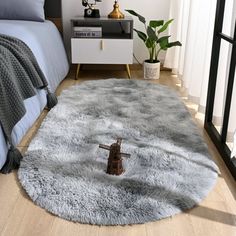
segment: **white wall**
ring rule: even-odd
[[[140,14],[146,17],[147,20],[154,19],[162,19],[167,20],[169,15],[170,0],[119,0],[120,10],[127,15],[129,14],[123,10],[126,9],[132,9],[136,11]],[[64,33],[64,37],[66,45],[67,50],[70,50],[70,19],[83,14],[84,8],[81,2],[83,1],[75,0],[62,0],[62,13]],[[145,46],[141,40],[137,38],[137,34],[134,34],[134,53],[140,62],[143,62],[148,56],[148,52]],[[114,1],[108,0],[102,0],[102,2],[97,4],[97,6],[100,10],[101,16],[106,16],[112,11],[113,7]],[[134,19],[134,26],[138,29],[143,29],[143,25],[136,19]],[[165,54],[161,54],[161,60],[163,60]],[[136,61],[133,62],[136,63]]]

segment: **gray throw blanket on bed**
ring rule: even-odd
[[[16,38],[0,34],[0,122],[7,140],[12,148],[13,145],[11,135],[13,128],[19,120],[23,117],[26,112],[24,104],[24,100],[33,96],[36,95],[36,89],[40,89],[47,88],[48,83],[47,82],[44,75],[41,70],[34,55],[26,44],[20,40]]]
[[[24,100],[33,96],[36,94],[36,88],[43,88],[47,86],[47,82],[41,70],[38,65],[36,60],[33,54],[29,48],[21,40],[11,37],[3,35],[0,35],[0,103],[0,119],[4,132],[10,142],[11,133],[13,128],[18,121],[23,117],[26,112],[24,104]]]

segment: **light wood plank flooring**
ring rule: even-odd
[[[75,235],[84,236],[236,236],[236,186],[235,182],[229,173],[215,148],[208,137],[203,128],[203,120],[201,115],[196,113],[195,106],[186,100],[180,86],[178,78],[167,71],[161,72],[161,79],[154,82],[166,85],[179,92],[179,93],[192,115],[195,121],[202,133],[209,147],[210,153],[220,169],[219,177],[216,185],[205,200],[197,207],[184,213],[159,221],[140,225],[128,226],[104,227],[81,224],[69,222],[52,215],[39,207],[35,206],[21,187],[18,181],[16,172],[6,175],[0,175],[0,235],[9,236],[28,236],[43,235],[48,236],[52,235],[61,236],[71,236]],[[80,80],[74,81],[74,71],[72,70],[65,81],[61,84],[57,91],[58,95],[63,90],[84,80],[93,79],[116,78],[127,78],[125,68],[118,67],[118,69],[102,70],[96,70],[99,68],[85,68],[80,73]],[[22,151],[26,150],[32,138],[37,132],[40,125],[48,111],[43,111],[43,113],[29,132],[19,146]],[[134,79],[143,79],[142,71],[137,68],[131,72]]]

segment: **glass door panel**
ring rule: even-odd
[[[236,67],[236,29],[235,25],[236,19],[236,0],[217,0],[217,6],[215,22],[215,27],[213,39],[212,54],[209,81],[205,123],[204,125],[206,130],[222,157],[233,176],[236,180],[236,158],[231,158],[231,153],[233,149],[233,134],[236,128],[236,75],[235,71]]]
[[[225,4],[224,20],[223,25],[222,33],[229,36],[233,37],[234,35],[234,27],[236,19],[236,1],[234,0],[227,0]]]

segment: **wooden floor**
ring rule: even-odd
[[[161,75],[161,79],[157,83],[165,84],[179,92],[194,118],[195,121],[201,130],[206,141],[209,146],[210,153],[220,169],[219,177],[216,185],[205,200],[197,207],[184,213],[159,221],[140,225],[108,227],[103,227],[72,223],[64,220],[52,215],[39,207],[35,206],[21,187],[18,181],[16,172],[6,175],[0,175],[0,235],[9,236],[30,236],[43,235],[48,236],[52,235],[61,236],[71,236],[75,235],[82,236],[176,236],[236,236],[236,186],[235,182],[230,175],[219,155],[203,129],[202,115],[196,114],[194,105],[188,102],[184,96],[183,91],[181,91],[179,80],[169,72],[164,71]],[[128,77],[121,67],[114,70],[96,70],[96,67],[89,70],[84,67],[80,74],[80,80],[75,82],[73,70],[68,77],[60,86],[57,92],[59,94],[64,89],[75,84],[88,79],[121,78]],[[46,115],[48,111],[44,111],[39,119],[28,133],[25,138],[19,146],[23,151],[26,150],[32,137],[34,136],[43,119]],[[134,79],[142,79],[142,71],[137,69],[131,72]]]

